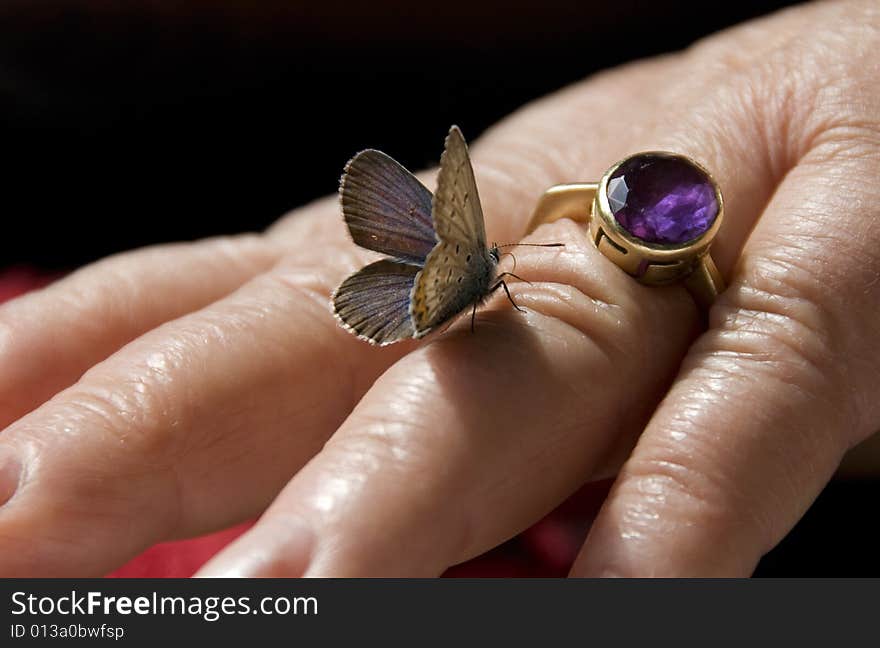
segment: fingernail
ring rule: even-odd
[[[275,522],[257,528],[244,536],[213,559],[195,575],[199,577],[214,578],[264,578],[271,577],[294,578],[301,577],[308,567],[314,543],[314,533],[302,523],[286,521],[283,525]]]
[[[15,449],[8,447],[0,447],[0,506],[5,505],[13,496],[18,489],[21,477],[22,470],[22,466]]]

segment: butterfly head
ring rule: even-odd
[[[497,243],[493,243],[489,248],[489,254],[496,264],[499,262],[500,258],[499,246]]]

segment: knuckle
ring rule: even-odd
[[[685,52],[684,61],[686,71],[698,63],[704,71],[700,97],[689,110],[711,142],[713,130],[728,147],[743,141],[745,159],[754,159],[756,142],[767,157],[766,169],[779,179],[820,142],[837,142],[837,149],[847,149],[856,154],[867,148],[876,147],[878,120],[875,108],[880,92],[874,80],[876,52],[880,39],[880,21],[876,7],[858,7],[853,3],[815,5],[808,13],[820,16],[806,22],[791,14],[739,27],[697,42]],[[732,113],[738,132],[728,132]],[[728,116],[719,121],[718,113]]]
[[[723,296],[712,310],[710,323],[712,328],[735,334],[726,338],[732,342],[741,341],[743,353],[756,354],[776,362],[806,369],[817,378],[822,378],[837,370],[837,351],[833,333],[835,326],[830,313],[820,303],[821,288],[820,279],[815,273],[796,261],[798,253],[778,253],[745,264],[740,281]]]
[[[16,312],[18,309],[16,304],[14,308],[9,308],[14,305],[11,301],[0,305],[0,356],[8,361],[10,354],[14,353],[23,335],[27,332],[28,322]],[[1,398],[6,389],[0,389],[0,398]],[[0,375],[5,372],[0,369]]]
[[[578,225],[566,219],[539,227],[528,241],[561,242],[565,247],[524,251],[519,261],[523,276],[530,284],[516,283],[517,299],[523,298],[523,305],[546,317],[547,329],[558,324],[617,359],[624,358],[630,363],[633,353],[638,354],[637,360],[651,360],[651,345],[633,344],[634,340],[647,340],[657,335],[656,323],[671,311],[685,311],[694,309],[685,291],[661,291],[638,284],[603,256]]]
[[[348,488],[336,489],[340,495],[356,493],[355,485],[361,487],[376,482],[380,475],[390,483],[397,483],[401,480],[405,463],[406,449],[398,446],[397,442],[388,437],[401,427],[390,423],[365,421],[357,425],[356,431],[335,435],[326,442],[321,452],[324,481],[349,484]],[[325,511],[330,510],[328,506],[322,505],[318,507]],[[342,504],[335,502],[334,509],[338,509]]]
[[[393,544],[409,537],[411,551],[423,553],[422,564],[437,573],[473,552],[472,546],[476,543],[473,506],[449,506],[449,495],[457,478],[448,470],[438,469],[437,457],[443,455],[436,447],[450,442],[449,435],[438,435],[429,418],[421,425],[383,414],[373,414],[361,411],[356,414],[343,431],[330,438],[321,454],[322,487],[320,494],[307,503],[320,513],[325,523],[334,524],[334,518],[351,520],[352,511],[362,504],[364,495],[375,498],[385,492],[395,508],[393,520],[386,528],[386,541]],[[442,548],[423,535],[441,528],[446,539]],[[449,461],[447,465],[456,466],[461,462]]]
[[[699,525],[702,539],[719,551],[731,552],[744,545],[743,540],[753,541],[770,536],[768,520],[758,517],[763,507],[758,507],[738,481],[727,476],[721,465],[717,464],[710,444],[693,444],[685,461],[679,459],[674,449],[660,445],[628,462],[619,478],[620,489],[618,500],[624,503],[620,512],[621,534],[633,538],[648,538],[675,533],[685,528]],[[745,511],[750,517],[747,524],[743,524],[742,516]]]
[[[469,434],[480,415],[452,408],[438,400],[439,389],[434,380],[425,379],[438,369],[428,364],[419,369],[414,363],[408,369],[383,376],[383,390],[397,394],[394,407],[389,408],[386,399],[370,399],[362,402],[340,431],[329,439],[322,452],[323,464],[332,479],[350,480],[358,485],[356,491],[364,493],[389,492],[399,511],[399,519],[409,533],[416,537],[421,530],[431,531],[442,528],[448,541],[440,559],[454,561],[471,550],[478,539],[477,534],[476,507],[469,505],[451,505],[451,494],[460,493],[465,488],[478,488],[480,471],[471,458],[482,454],[475,450],[473,437]],[[448,424],[438,427],[438,420],[446,420]]]
[[[838,111],[819,124],[810,139],[808,152],[803,155],[801,161],[806,167],[811,167],[835,185],[832,189],[840,189],[841,185],[855,184],[856,193],[876,200],[878,190],[875,183],[869,181],[880,172],[880,120],[875,116],[868,118],[855,114],[848,114]]]
[[[290,254],[283,255],[272,271],[263,276],[282,294],[290,294],[292,290],[297,296],[306,297],[308,302],[314,301],[326,309],[327,301],[339,282],[347,275],[358,270],[375,258],[375,254],[353,245],[349,240],[345,242],[333,242],[318,246],[311,246]],[[334,263],[332,267],[327,264],[327,258],[334,258]]]
[[[213,260],[215,264],[221,267],[231,266],[240,267],[247,275],[263,269],[280,259],[283,252],[280,245],[264,235],[255,233],[219,236],[203,240],[211,246],[207,253]],[[188,245],[195,247],[203,247],[202,242],[196,242]]]
[[[98,517],[136,519],[161,537],[176,524],[180,503],[175,481],[170,478],[172,460],[152,449],[157,443],[154,426],[144,424],[145,414],[140,408],[140,400],[131,398],[115,390],[93,384],[88,386],[75,386],[48,404],[38,422],[24,418],[14,427],[17,441],[32,448],[31,452],[47,456],[51,472],[40,471],[41,460],[36,460],[37,471],[35,476],[51,490],[58,490],[64,515],[84,520]],[[89,462],[64,460],[68,452],[88,456]]]
[[[286,265],[278,268],[267,276],[267,281],[274,284],[277,289],[288,295],[293,299],[303,299],[305,304],[312,304],[326,310],[329,298],[338,283],[318,266],[303,265],[302,260],[298,260],[296,266]],[[349,259],[343,257],[343,262],[355,269],[361,266],[354,259],[358,253],[352,253],[350,263],[346,263]]]
[[[629,461],[624,468],[621,482],[630,494],[635,495],[640,500],[661,508],[672,501],[684,508],[699,509],[701,517],[722,516],[728,508],[730,500],[736,496],[735,484],[728,483],[718,473],[710,474],[706,471],[698,471],[674,457],[674,453],[662,445],[654,445],[649,453],[644,453]],[[700,454],[697,448],[690,448],[691,462]],[[640,518],[635,518],[634,522],[641,522]]]
[[[433,463],[439,446],[449,441],[448,435],[437,435],[433,420],[429,417],[414,416],[414,420],[403,420],[392,412],[381,409],[374,411],[361,408],[347,425],[345,432],[331,437],[325,445],[325,450],[345,463],[347,469],[366,477],[381,473],[383,479],[407,482],[413,496],[419,497],[419,493],[434,487],[433,481],[436,471]],[[425,477],[416,483],[409,481],[414,472]],[[408,390],[408,398],[416,398],[414,390]]]
[[[99,370],[91,372],[64,396],[62,410],[72,429],[87,430],[93,435],[100,435],[109,446],[134,446],[141,457],[148,464],[175,454],[173,444],[181,424],[180,416],[167,392],[166,387],[168,354],[154,354],[148,361],[148,366],[134,370],[124,377],[117,374],[102,376]]]
[[[323,267],[312,269],[299,263],[295,266],[280,267],[264,276],[263,280],[267,285],[267,290],[281,295],[283,303],[277,307],[282,310],[295,309],[296,314],[284,315],[284,319],[298,318],[298,334],[292,334],[286,327],[274,327],[276,337],[273,343],[266,331],[261,334],[267,345],[274,344],[286,357],[295,353],[309,359],[302,362],[304,367],[313,362],[324,368],[328,375],[334,374],[339,393],[346,394],[344,410],[351,411],[376,378],[374,370],[369,363],[360,362],[361,354],[352,352],[352,348],[363,343],[342,330],[332,316],[330,296],[337,283],[332,281]],[[301,345],[302,332],[306,327],[322,332],[309,335],[311,345],[306,355]],[[299,373],[287,376],[288,380],[301,379]]]
[[[686,363],[726,371],[737,371],[738,381],[763,390],[786,411],[794,407],[792,415],[802,407],[816,412],[816,403],[822,404],[821,410],[835,417],[835,425],[806,422],[798,429],[802,439],[821,445],[825,453],[842,453],[861,428],[866,415],[859,401],[853,397],[847,374],[847,351],[836,315],[823,302],[817,276],[814,272],[800,268],[791,260],[798,256],[793,254],[777,258],[769,257],[747,263],[738,282],[721,297],[710,313],[710,330],[695,345]],[[778,422],[770,421],[767,426],[776,429]]]
[[[226,386],[211,379],[211,372],[203,371],[207,367],[213,369],[223,365],[216,355],[228,346],[231,333],[244,325],[239,319],[204,313],[158,329],[154,335],[135,341],[124,352],[94,366],[64,395],[64,400],[93,418],[104,434],[115,443],[132,446],[145,462],[165,468],[201,446],[210,443],[217,431],[204,429],[198,423],[211,415],[209,408],[221,402]],[[78,427],[88,429],[85,420]]]
[[[866,74],[874,65],[873,61],[840,41],[841,37],[857,42],[866,42],[862,35],[851,32],[862,27],[848,24],[843,30],[845,34],[824,31],[808,43],[796,41],[777,57],[766,76],[768,85],[767,94],[780,109],[772,116],[777,130],[785,136],[792,165],[808,156],[834,158],[863,157],[868,150],[876,150],[880,125],[875,108],[880,95],[872,73]]]

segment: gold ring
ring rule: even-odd
[[[546,190],[539,200],[529,225],[528,233],[542,224],[565,218],[589,224],[590,239],[603,254],[623,270],[645,285],[660,285],[683,282],[699,304],[707,308],[724,288],[724,280],[710,256],[711,243],[721,225],[723,214],[723,202],[720,188],[708,171],[695,161],[683,155],[659,151],[648,151],[629,156],[608,169],[598,183],[559,184]]]

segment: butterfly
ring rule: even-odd
[[[368,149],[356,154],[346,165],[340,184],[342,212],[353,241],[359,246],[391,257],[370,264],[346,278],[332,294],[333,312],[341,326],[367,342],[384,346],[404,339],[421,338],[450,320],[467,308],[472,307],[472,323],[476,307],[498,288],[503,287],[514,307],[522,311],[513,301],[503,277],[512,273],[495,274],[500,255],[498,245],[487,246],[483,215],[474,174],[465,140],[458,127],[454,126],[449,131],[441,158],[436,190],[433,195],[411,172],[380,150]]]

